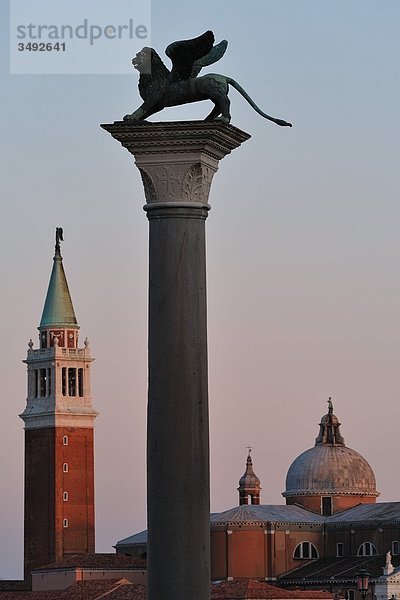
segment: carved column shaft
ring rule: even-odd
[[[233,127],[220,123],[185,122],[181,123],[128,124],[124,123],[103,126],[133,154],[141,174],[147,203],[144,208],[149,220],[149,363],[147,467],[148,488],[148,600],[185,600],[192,598],[207,600],[210,596],[209,530],[209,451],[206,292],[205,220],[209,211],[208,198],[212,178],[218,167],[218,161],[250,136]]]

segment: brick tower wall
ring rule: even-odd
[[[25,577],[29,578],[31,569],[53,561],[56,557],[55,542],[55,442],[54,429],[25,430],[25,484],[24,569]]]
[[[29,578],[31,569],[62,559],[65,554],[95,552],[94,519],[94,483],[93,428],[83,428],[51,427],[40,429],[29,429],[25,431],[25,514],[24,567],[25,577]],[[69,495],[64,498],[64,491]]]

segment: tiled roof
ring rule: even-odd
[[[326,518],[326,523],[333,523],[363,521],[400,521],[400,502],[380,502],[373,504],[361,504],[359,505]]]
[[[339,582],[348,580],[355,581],[361,568],[365,568],[373,579],[382,576],[382,568],[385,564],[385,555],[377,555],[369,557],[341,557],[343,558],[328,557],[313,561],[284,575],[279,578],[279,582],[283,585],[288,584],[296,584],[308,582],[323,582],[332,578]],[[397,561],[393,557],[392,561],[397,565]]]
[[[261,581],[251,579],[249,580],[241,580],[225,581],[218,583],[212,584],[211,589],[211,596],[212,600],[243,600],[247,599],[290,600],[294,599],[303,600],[310,599],[314,600],[321,599],[332,599],[333,595],[327,592],[317,591],[291,591],[276,587]]]
[[[241,523],[268,522],[291,523],[310,523],[315,524],[324,523],[325,518],[320,515],[296,505],[242,505],[211,516],[211,525],[240,522]]]
[[[144,531],[134,534],[117,542],[117,545],[144,544],[147,544],[147,530],[144,530]]]
[[[125,579],[119,580],[104,580],[77,582],[66,589],[62,591],[36,592],[7,592],[0,594],[0,600],[99,600],[103,598],[107,600],[147,600],[147,591],[144,586],[131,583]],[[250,580],[236,580],[211,584],[211,600],[244,600],[248,599],[257,600],[330,600],[334,597],[329,592],[311,591],[289,591],[268,584],[262,581]]]
[[[133,584],[125,579],[117,580],[104,580],[77,582],[72,585],[63,591],[31,592],[6,592],[0,594],[0,600],[98,600],[101,598],[105,600],[146,600],[147,596],[147,592],[145,587],[141,585]]]
[[[298,505],[245,505],[237,506],[219,513],[212,513],[210,517],[211,526],[241,523],[275,523],[292,524],[296,523],[313,524],[331,524],[362,521],[400,521],[400,502],[384,502],[372,504],[361,504],[328,517],[317,514]],[[143,531],[116,542],[116,546],[121,546],[147,543],[147,531]]]
[[[94,569],[104,569],[137,568],[139,569],[146,568],[146,561],[121,554],[109,553],[93,553],[91,554],[77,554],[64,557],[62,560],[49,564],[34,570],[33,572],[40,572],[45,570],[54,569],[79,568]]]
[[[55,600],[54,592],[41,591],[39,592],[17,591],[8,591],[6,592],[0,591],[0,600]]]
[[[0,592],[4,590],[9,591],[20,591],[27,590],[29,586],[28,585],[24,580],[0,580]]]
[[[211,525],[230,523],[260,522],[283,523],[333,524],[338,523],[365,521],[400,521],[400,502],[383,502],[371,504],[361,504],[327,517],[320,515],[296,505],[244,505],[235,507],[223,512],[211,515]]]
[[[104,600],[146,600],[147,596],[147,591],[145,587],[137,584],[133,584],[125,579],[119,580],[105,580],[78,582],[74,584],[62,592],[58,596],[54,596],[54,600],[97,600],[105,596]]]

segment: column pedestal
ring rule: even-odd
[[[205,219],[210,208],[208,198],[212,179],[218,168],[218,161],[251,136],[232,126],[217,122],[196,122],[136,123],[117,122],[102,126],[134,156],[142,178],[146,200],[145,210],[149,221],[149,295],[147,480],[148,532],[148,600],[189,600],[207,600],[210,596],[209,538],[210,534],[208,389],[207,358]]]

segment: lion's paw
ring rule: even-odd
[[[125,121],[137,121],[139,120],[138,117],[133,114],[128,114],[123,117],[124,122]]]
[[[221,115],[221,116],[215,118],[214,121],[221,122],[227,124],[229,124],[231,119],[231,117],[226,117]]]

